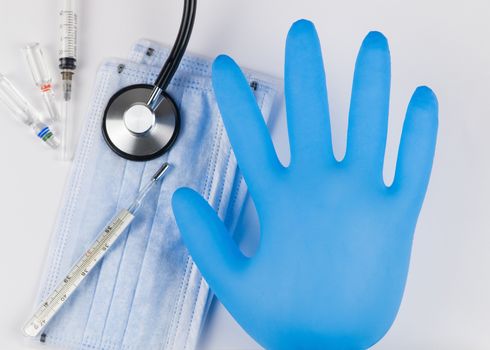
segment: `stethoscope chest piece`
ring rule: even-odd
[[[196,9],[196,0],[185,0],[182,21],[176,41],[153,85],[141,84],[129,86],[119,91],[110,99],[105,111],[102,123],[102,131],[106,142],[113,151],[122,157],[130,160],[143,161],[154,159],[168,151],[175,141],[178,135],[180,127],[180,116],[177,106],[166,90],[175,74],[184,54],[192,31]]]
[[[104,114],[102,129],[105,140],[114,152],[123,157],[130,160],[141,161],[153,159],[165,153],[173,144],[178,136],[180,125],[180,115],[174,102],[168,94],[162,91],[163,100],[154,111],[144,102],[150,99],[154,85],[139,84],[126,87],[114,95],[109,102]]]

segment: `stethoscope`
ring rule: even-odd
[[[176,71],[185,52],[193,27],[196,10],[196,0],[185,0],[182,21],[176,41],[154,85],[143,84],[131,85],[120,90],[110,99],[105,111],[102,122],[102,130],[104,138],[111,149],[123,158],[136,161],[150,160],[160,156],[170,149],[178,136],[180,128],[180,113],[175,103],[166,90]]]

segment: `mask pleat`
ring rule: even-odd
[[[84,339],[89,344],[93,341],[100,339],[105,328],[105,322],[114,294],[117,279],[120,273],[120,269],[127,244],[129,235],[132,235],[133,227],[131,225],[114,244],[99,264],[100,270],[97,283],[97,287],[92,302],[91,309],[85,330]],[[119,203],[117,210],[121,209],[128,206],[132,198],[136,196],[142,181],[142,177],[145,165],[144,163],[127,162],[125,176],[122,183],[120,191],[120,197],[117,202]]]
[[[228,141],[211,86],[209,62],[199,58],[185,57],[168,91],[178,105],[181,115],[181,132],[173,148],[164,156],[148,162],[134,162],[125,160],[115,154],[105,143],[100,131],[101,119],[109,98],[121,88],[132,84],[153,82],[165,57],[164,50],[151,43],[154,53],[148,60],[144,54],[132,54],[140,60],[144,59],[154,66],[114,60],[106,62],[99,71],[88,120],[85,126],[82,155],[75,159],[76,176],[70,180],[77,184],[69,189],[68,200],[60,213],[68,215],[60,218],[50,256],[50,265],[41,295],[46,297],[114,215],[132,201],[141,187],[164,161],[171,163],[172,167],[165,179],[155,187],[145,200],[140,211],[128,229],[113,246],[101,262],[97,265],[46,328],[44,340],[48,343],[72,348],[91,349],[177,350],[194,348],[211,299],[208,287],[190,258],[178,231],[171,208],[171,199],[175,190],[183,186],[190,187],[201,193],[226,222],[227,226],[236,222],[245,197],[246,190]],[[150,42],[143,40],[136,48],[145,53]]]
[[[172,175],[167,178],[161,191],[159,209],[153,222],[150,240],[141,269],[140,277],[134,298],[123,342],[124,347],[137,346],[137,340],[144,336],[151,344],[162,344],[165,339],[172,336],[172,332],[176,328],[165,326],[173,322],[181,322],[186,325],[191,315],[180,314],[177,318],[173,315],[180,312],[179,305],[185,302],[181,294],[188,293],[193,287],[186,278],[186,263],[188,255],[177,229],[171,209],[171,197],[176,188],[186,186],[199,190],[206,181],[207,166],[213,153],[213,139],[210,135],[215,129],[214,117],[202,121],[204,116],[210,116],[211,111],[209,92],[193,91],[182,89],[184,93],[180,102],[182,117],[182,131],[181,136],[169,155],[168,161],[173,164]],[[141,327],[141,319],[151,323],[155,327]],[[202,152],[189,152],[190,149],[198,149]],[[184,288],[176,288],[182,284]],[[172,260],[172,264],[165,263]]]

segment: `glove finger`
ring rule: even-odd
[[[370,32],[366,37],[363,42],[356,61],[350,108],[347,145],[346,160],[355,162],[364,169],[370,169],[374,166],[375,171],[370,173],[374,175],[378,181],[382,182],[382,172],[386,143],[389,105],[390,83],[390,56],[388,44],[386,39],[380,32]]]
[[[426,87],[418,87],[414,93],[409,104],[403,128],[399,149],[395,177],[392,187],[394,191],[401,191],[407,196],[411,203],[417,202],[421,204],[425,195],[431,172],[436,143],[438,126],[438,104],[436,96],[430,88]]]
[[[209,205],[199,194],[189,188],[180,188],[174,194],[172,200],[173,211],[183,239],[193,259],[204,277],[212,289],[220,296],[222,290],[233,290],[240,281],[240,273],[248,260],[241,252],[228,231],[213,209]]]
[[[240,69],[232,59],[226,56],[218,56],[213,65],[213,86],[226,130],[241,170],[253,197],[257,198],[275,183],[275,177],[282,168],[278,158],[269,132],[251,89]]]
[[[293,24],[287,38],[285,65],[285,89],[289,138],[291,150],[291,167],[296,165],[303,167],[329,161],[334,163],[335,160],[332,149],[331,133],[326,83],[321,47],[315,27],[310,21],[301,20]]]

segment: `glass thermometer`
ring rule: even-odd
[[[32,317],[23,328],[24,335],[33,337],[37,336],[43,328],[54,316],[58,312],[65,302],[76,289],[84,279],[97,264],[114,243],[121,235],[133,220],[144,199],[155,183],[162,178],[169,168],[169,164],[165,163],[155,174],[144,188],[140,192],[129,208],[121,210],[117,216],[111,221],[99,235],[97,239],[77,262],[57,287],[39,307]]]

